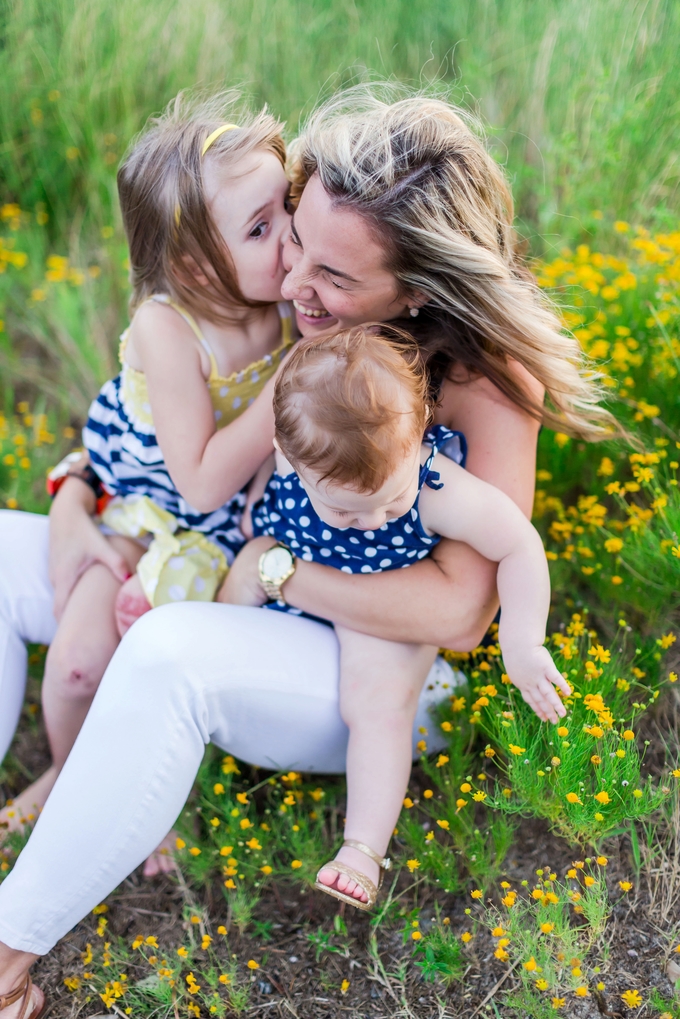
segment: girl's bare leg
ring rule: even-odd
[[[0,825],[11,831],[34,821],[44,805],[71,749],[89,709],[104,672],[120,640],[115,622],[114,607],[121,585],[108,568],[101,564],[94,564],[78,581],[66,606],[56,635],[47,655],[42,691],[44,715],[53,762],[52,766],[0,813]],[[147,862],[145,872],[149,877],[172,868],[171,839],[169,835]],[[144,550],[136,542],[113,535],[110,539],[133,571]]]
[[[397,644],[336,626],[341,648],[340,711],[350,730],[347,758],[347,806],[345,837],[363,842],[381,856],[385,854],[401,809],[411,770],[412,730],[420,693],[425,679],[436,655],[436,648],[423,645]],[[358,850],[343,846],[335,857],[378,884],[379,866]],[[352,880],[333,871],[321,869],[319,881],[366,902],[367,896]]]

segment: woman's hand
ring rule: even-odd
[[[101,532],[92,519],[95,508],[94,493],[78,478],[67,478],[54,499],[50,513],[50,535],[49,576],[54,589],[54,616],[59,621],[74,586],[81,575],[95,562],[102,562],[122,584],[131,576],[127,562]]]
[[[225,603],[259,607],[263,605],[268,599],[259,581],[258,566],[259,559],[262,553],[276,544],[276,539],[270,536],[261,536],[247,543],[236,558],[230,569],[224,582],[217,595],[217,601]]]

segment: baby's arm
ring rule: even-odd
[[[269,382],[255,402],[230,424],[216,432],[214,413],[202,366],[201,351],[189,326],[173,309],[160,303],[150,302],[139,309],[134,319],[134,351],[141,370],[145,373],[156,434],[169,472],[180,494],[199,512],[211,512],[227,501],[246,484],[273,449],[274,420],[272,407],[273,379]]]
[[[436,467],[445,486],[439,490],[423,489],[420,502],[421,517],[426,527],[436,534],[465,542],[489,560],[498,562],[497,586],[501,604],[499,639],[508,674],[527,702],[543,720],[555,721],[566,712],[552,684],[569,694],[570,689],[544,646],[545,628],[550,602],[550,584],[548,567],[540,536],[511,499],[494,487],[470,474],[443,456],[436,456]]]

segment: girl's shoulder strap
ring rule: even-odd
[[[209,344],[203,335],[194,317],[184,308],[172,300],[169,295],[163,294],[154,294],[148,300],[167,305],[171,307],[182,317],[192,330],[204,349],[209,359],[210,365],[210,380],[218,376],[218,369],[216,359]]]

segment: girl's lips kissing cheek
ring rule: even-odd
[[[297,300],[293,300],[293,305],[297,313],[300,318],[309,322],[319,322],[320,320],[329,321],[334,317],[324,308],[311,308],[304,305]]]

